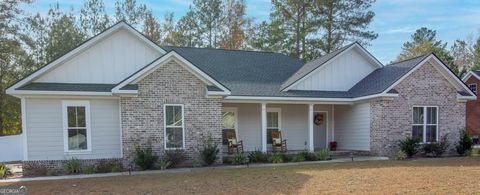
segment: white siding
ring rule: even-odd
[[[291,88],[293,90],[315,90],[338,91],[347,91],[362,79],[375,70],[376,66],[359,53],[359,49],[353,48],[342,55],[318,68],[318,69],[312,72],[312,74],[300,81]]]
[[[267,108],[281,108],[281,116],[280,125],[283,138],[287,140],[288,150],[304,150],[308,148],[308,104],[267,104]],[[235,104],[229,103],[227,104],[223,104],[224,107],[234,107],[238,109],[238,139],[244,141],[244,150],[247,151],[261,150],[261,104]],[[328,129],[330,140],[332,135],[332,125],[333,121],[330,116],[332,105],[315,105],[315,111],[328,111]],[[269,151],[272,145],[267,145]]]
[[[0,162],[5,162],[23,160],[23,136],[21,133],[20,135],[2,136],[0,136],[0,149],[2,149],[0,157]]]
[[[363,104],[349,105],[335,105],[335,138],[338,143],[338,149],[343,150],[353,150],[370,151],[370,103],[361,103]]]
[[[136,37],[126,30],[120,30],[69,60],[60,65],[56,68],[37,79],[35,82],[47,82],[70,83],[106,83],[108,84],[117,83],[129,76],[161,55],[160,53]]]
[[[26,100],[26,107],[28,154],[28,160],[59,160],[68,159],[72,157],[83,159],[110,158],[117,158],[121,157],[120,129],[119,114],[119,105],[118,100],[106,99],[90,99],[91,128],[92,150],[90,153],[73,155],[64,153],[63,125],[62,124],[62,99],[34,99],[30,98]]]

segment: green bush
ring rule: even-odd
[[[48,170],[46,174],[48,176],[57,176],[58,175],[56,171],[52,170]]]
[[[88,166],[83,169],[83,174],[95,174],[97,172],[97,168],[93,165],[89,165],[91,166]]]
[[[266,162],[269,160],[266,157],[266,156],[263,152],[259,150],[256,150],[248,154],[249,160],[252,163],[254,163]]]
[[[178,166],[184,162],[186,158],[186,154],[184,150],[180,149],[175,149],[177,150],[169,150],[165,151],[164,161],[165,160],[171,163],[170,164],[167,168],[171,168],[176,167]]]
[[[419,146],[420,140],[417,138],[410,137],[406,137],[404,140],[400,140],[399,142],[400,150],[402,150],[409,158],[413,156],[418,153]]]
[[[208,135],[206,139],[203,140],[203,146],[200,151],[201,157],[203,161],[206,165],[212,165],[215,161],[219,152],[218,145],[213,139],[211,135]]]
[[[400,150],[395,154],[395,160],[403,160],[407,158],[407,155],[404,151]]]
[[[97,173],[104,173],[115,172],[119,172],[121,169],[121,164],[118,162],[114,160],[109,160],[107,161],[102,161],[98,164],[96,168],[97,168]],[[113,171],[115,169],[118,171]]]
[[[112,165],[111,172],[121,172],[122,170],[122,165],[118,164],[115,164],[113,167]]]
[[[292,162],[302,162],[306,160],[306,158],[304,154],[303,153],[299,153],[295,155],[294,155],[292,159]]]
[[[68,174],[77,174],[82,172],[81,165],[81,161],[79,159],[73,158],[72,159],[65,162],[65,172]]]
[[[471,137],[469,135],[467,129],[462,129],[460,135],[460,139],[456,147],[457,153],[460,155],[465,155],[465,152],[472,149],[473,145],[473,141]]]
[[[158,158],[158,156],[154,155],[151,147],[150,147],[143,149],[139,147],[136,147],[136,150],[134,160],[135,164],[141,168],[143,170],[153,169],[154,165]]]
[[[446,151],[449,145],[448,140],[448,134],[445,135],[440,138],[440,141],[436,142],[428,143],[424,145],[423,146],[423,151],[426,156],[439,157],[443,155]]]
[[[274,154],[270,155],[269,160],[270,163],[283,163],[285,159],[285,156],[283,154],[279,153],[272,153]]]
[[[163,170],[167,169],[171,164],[171,162],[167,160],[163,159],[162,159],[158,161],[155,166],[160,169]]]
[[[231,163],[235,165],[241,165],[246,163],[247,161],[246,156],[244,154],[238,153],[240,154],[234,154],[231,159]]]
[[[331,155],[331,153],[329,149],[322,149],[318,151],[316,157],[317,155],[317,160],[329,160]]]
[[[11,169],[5,165],[4,164],[0,164],[0,178],[2,178],[2,179],[12,175]]]
[[[463,156],[473,156],[473,150],[471,149],[469,150],[465,150]]]

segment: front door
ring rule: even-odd
[[[326,148],[327,122],[327,114],[324,112],[315,112],[313,117],[314,117],[313,121],[314,131],[314,146],[315,150],[322,149]]]

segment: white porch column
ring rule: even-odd
[[[308,125],[309,131],[308,135],[309,141],[309,151],[312,152],[314,151],[314,145],[313,140],[314,142],[313,133],[313,120],[314,104],[309,104],[308,115]]]
[[[261,122],[262,128],[261,126],[262,140],[262,152],[267,152],[267,116],[266,107],[266,103],[262,103],[261,106]]]

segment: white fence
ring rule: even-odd
[[[4,136],[0,136],[0,162],[4,162],[13,161],[23,160],[23,135],[19,134],[21,135]]]

